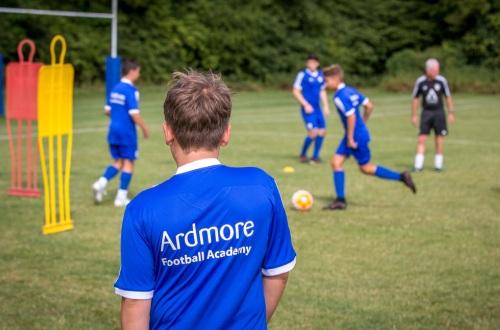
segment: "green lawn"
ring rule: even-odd
[[[352,160],[346,164],[347,192],[350,204],[348,211],[336,213],[321,210],[333,194],[331,174],[328,163],[315,166],[299,164],[295,161],[305,132],[297,108],[289,92],[266,91],[237,93],[234,98],[233,137],[230,146],[223,150],[222,160],[229,165],[259,165],[276,177],[289,212],[289,220],[298,257],[297,265],[290,278],[288,288],[271,324],[272,329],[500,329],[500,138],[500,100],[498,96],[456,95],[457,122],[446,142],[445,172],[432,172],[433,147],[430,142],[425,172],[414,174],[419,193],[415,196],[400,184],[382,181],[361,175]],[[120,298],[113,293],[113,284],[119,268],[119,240],[122,210],[113,207],[113,196],[118,182],[111,183],[106,201],[100,206],[93,205],[90,186],[109,162],[105,137],[107,120],[102,114],[103,92],[94,90],[77,90],[75,97],[74,122],[75,129],[71,186],[72,215],[75,225],[74,231],[48,236],[42,236],[43,199],[23,199],[6,196],[9,180],[9,160],[4,119],[0,123],[0,329],[118,329]],[[375,161],[399,170],[409,169],[413,162],[416,133],[409,124],[409,95],[366,91],[375,104],[375,112],[369,123],[373,139],[371,146]],[[140,156],[131,186],[132,194],[168,178],[176,169],[161,134],[163,89],[148,88],[141,95],[143,114],[152,131],[150,141],[141,141]],[[309,213],[299,213],[290,209],[290,197],[297,189],[307,189],[313,193],[316,203]],[[337,116],[334,112],[329,120],[329,133],[323,151],[323,159],[329,159],[342,133]],[[286,175],[281,169],[287,165],[295,166],[296,173]]]

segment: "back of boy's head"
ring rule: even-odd
[[[342,68],[339,64],[333,64],[323,69],[323,74],[328,77],[331,77],[336,76],[343,80],[344,76],[344,72]]]
[[[126,76],[131,70],[134,70],[140,67],[139,63],[136,60],[132,59],[126,59],[124,60],[123,61],[121,67],[122,76]]]
[[[220,146],[224,133],[228,126],[232,107],[231,92],[219,75],[211,73],[204,73],[193,71],[186,72],[175,72],[164,103],[164,113],[165,121],[171,129],[180,147],[186,152],[199,149],[214,150]]]

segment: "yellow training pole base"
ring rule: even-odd
[[[42,231],[44,235],[47,235],[61,232],[71,230],[75,227],[74,226],[72,220],[70,220],[62,224],[46,225],[43,226]]]

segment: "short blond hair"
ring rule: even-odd
[[[323,72],[326,77],[340,76],[341,80],[345,79],[344,78],[344,72],[342,68],[339,64],[333,64],[323,69]]]

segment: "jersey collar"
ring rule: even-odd
[[[134,86],[133,82],[126,78],[121,78],[121,79],[120,81],[127,84]]]
[[[346,84],[345,83],[341,83],[341,85],[340,83],[337,89],[337,91],[338,91],[346,87]]]
[[[218,159],[214,158],[205,158],[207,159],[202,159],[185,164],[177,168],[176,174],[182,174],[191,171],[207,167],[216,165],[220,165],[221,163]]]
[[[305,70],[307,74],[308,74],[313,77],[317,77],[319,73],[319,71],[317,70],[313,72],[311,71],[307,68]]]

